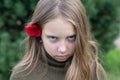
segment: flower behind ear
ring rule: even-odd
[[[25,26],[26,31],[27,35],[34,37],[41,37],[42,31],[42,30],[38,24],[31,24],[33,25],[29,25]]]

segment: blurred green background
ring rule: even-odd
[[[118,48],[114,45],[114,41],[119,37],[120,37],[120,13],[120,0],[82,0],[83,3],[86,9],[89,21],[90,21],[90,28],[94,39],[98,42],[99,50],[99,59],[100,61],[103,65],[107,73],[108,79],[109,80],[120,80],[119,73],[120,75],[120,48]],[[12,68],[16,65],[23,55],[25,46],[23,42],[23,41],[26,36],[24,29],[24,25],[29,21],[31,16],[32,16],[33,11],[38,0],[0,0],[0,80],[9,80]]]

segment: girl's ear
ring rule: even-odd
[[[38,37],[36,38],[37,42],[43,43],[41,42],[43,42],[41,37]]]
[[[40,43],[43,43],[42,39],[41,38]]]
[[[39,43],[43,43],[43,41],[41,37],[43,36],[41,36],[39,41],[41,42]]]

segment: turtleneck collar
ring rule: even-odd
[[[58,61],[53,58],[48,54],[46,54],[47,56],[48,65],[55,67],[62,68],[64,68],[68,63],[69,65],[69,63],[72,59],[72,57],[65,61],[59,62],[61,61]]]

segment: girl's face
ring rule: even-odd
[[[42,34],[42,38],[44,47],[48,54],[56,60],[59,61],[66,61],[69,57],[73,56],[75,48],[75,42],[76,36],[73,25],[69,22],[61,18],[57,18],[53,20],[52,20],[44,25],[43,27]]]

